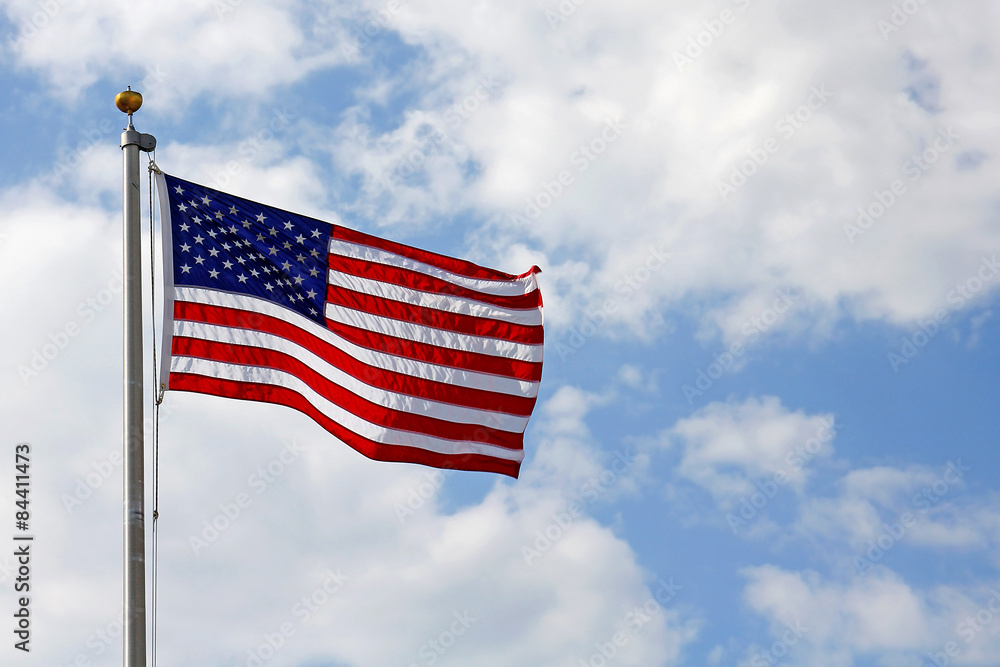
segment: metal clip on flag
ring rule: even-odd
[[[543,342],[542,300],[536,278],[538,267],[516,276],[389,241],[234,196],[161,173],[156,179],[162,213],[165,281],[164,358],[161,381],[165,388],[286,405],[306,414],[347,445],[374,460],[417,463],[442,468],[495,472],[516,477],[523,459],[523,434],[534,406],[542,370]]]

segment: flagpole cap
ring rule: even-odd
[[[131,91],[130,85],[127,90],[117,94],[115,98],[115,103],[118,109],[124,113],[126,113],[130,116],[142,106],[142,95],[136,91]]]

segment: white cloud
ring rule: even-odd
[[[755,483],[760,480],[774,480],[776,473],[784,476],[781,483],[790,485],[798,494],[803,492],[808,476],[808,465],[812,458],[829,456],[832,452],[831,441],[835,431],[832,415],[807,415],[801,411],[790,412],[777,397],[751,398],[741,403],[714,403],[679,421],[663,435],[670,441],[678,445],[683,452],[676,473],[709,491],[723,509],[729,509],[742,497],[748,496],[756,491]]]
[[[83,89],[125,62],[160,73],[149,80],[149,105],[162,110],[212,90],[252,96],[366,56],[346,26],[368,19],[377,37],[394,31],[421,54],[398,71],[373,77],[339,127],[317,128],[315,139],[330,142],[337,168],[363,176],[358,209],[382,225],[420,222],[471,210],[483,223],[494,257],[511,244],[529,242],[555,273],[549,320],[556,327],[570,326],[611,299],[619,302],[599,335],[652,335],[670,327],[660,313],[693,297],[711,304],[698,312],[681,309],[734,341],[784,288],[802,299],[774,329],[812,329],[824,336],[839,317],[907,324],[949,308],[948,291],[975,275],[982,258],[1000,245],[985,213],[996,190],[982,164],[1000,151],[988,129],[998,85],[986,74],[996,57],[990,38],[997,16],[964,6],[924,7],[903,29],[883,39],[877,23],[885,13],[865,2],[842,3],[820,23],[814,12],[778,11],[751,1],[731,4],[732,21],[688,64],[674,62],[719,14],[690,0],[582,7],[556,22],[536,3],[438,3],[432,7],[371,1],[364,15],[336,5],[318,16],[316,6],[218,3],[225,11],[189,3],[131,13],[113,2],[81,5],[53,0],[54,13],[16,55],[18,63],[45,72],[64,92]],[[369,104],[386,104],[388,91],[403,87],[420,89],[398,126],[378,131],[369,120]],[[716,186],[763,149],[768,160],[723,202]],[[641,270],[652,248],[672,257],[625,298],[622,280]],[[890,209],[851,243],[843,229],[881,197]],[[566,252],[582,252],[590,269],[575,282],[559,280]],[[8,0],[5,10],[18,26],[38,12],[37,3]],[[925,170],[909,159],[935,146],[946,149]],[[533,206],[546,209],[527,225],[510,222]],[[956,39],[937,39],[934,25]],[[894,179],[907,191],[890,194]]]
[[[775,9],[753,2],[732,4],[734,20],[693,62],[679,69],[674,60],[719,12],[696,2],[633,2],[624,7],[583,6],[553,26],[536,3],[439,3],[431,7],[406,6],[395,25],[404,39],[427,50],[427,72],[447,72],[414,107],[403,125],[382,135],[353,124],[341,146],[371,185],[413,145],[417,127],[437,128],[447,135],[417,173],[432,180],[427,188],[369,189],[369,199],[396,215],[426,216],[471,205],[502,226],[493,232],[503,239],[533,237],[553,262],[571,249],[587,252],[591,268],[572,297],[553,306],[554,323],[572,322],[615,295],[615,283],[640,267],[648,248],[665,247],[674,257],[611,322],[644,332],[661,330],[665,322],[646,317],[691,295],[717,301],[703,316],[731,339],[785,287],[802,296],[802,302],[780,328],[811,326],[823,334],[837,318],[882,319],[904,325],[946,307],[947,290],[974,273],[984,252],[1000,245],[983,210],[996,191],[985,170],[957,167],[961,152],[996,153],[995,137],[984,130],[998,85],[981,77],[995,57],[989,38],[997,16],[958,6],[925,8],[900,32],[884,40],[876,26],[884,11],[862,2],[841,3],[834,14]],[[851,244],[843,228],[897,179],[907,188],[885,215]],[[471,92],[485,73],[504,81],[501,93],[484,100],[460,125],[448,127],[445,114]],[[778,146],[744,187],[723,202],[716,187],[770,139]],[[950,127],[952,142],[929,169],[903,172],[905,161],[927,149]],[[599,136],[608,119],[621,119],[626,129],[592,162],[579,148]],[[510,215],[540,203],[547,207],[530,226],[512,224]],[[958,41],[932,39],[936,24]],[[557,183],[562,169],[573,177],[568,186]],[[471,161],[478,169],[463,178],[461,167]]]
[[[105,76],[118,80],[124,74],[139,72],[148,108],[168,112],[209,92],[240,96],[265,94],[274,87],[294,82],[314,71],[357,60],[355,54],[342,48],[350,38],[342,24],[347,13],[335,6],[324,9],[309,3],[310,17],[297,13],[308,3],[245,3],[240,0],[221,0],[215,3],[189,2],[144,6],[140,12],[127,3],[110,0],[99,2],[4,0],[4,9],[16,30],[8,43],[17,64],[43,74],[60,97],[73,97]],[[140,79],[131,80],[139,90]]]
[[[880,664],[916,664],[929,654],[939,654],[959,664],[983,664],[996,661],[999,649],[994,632],[986,632],[996,614],[988,610],[995,588],[986,582],[965,588],[943,586],[921,591],[887,568],[877,568],[865,577],[839,581],[829,580],[812,571],[793,571],[770,565],[743,569],[747,581],[743,598],[749,608],[767,620],[771,637],[781,641],[789,622],[803,630],[799,639],[789,650],[787,662],[794,665],[851,665],[863,658],[880,658]],[[761,645],[748,651],[748,665],[754,665],[752,658],[774,645],[762,638]],[[986,612],[978,626],[974,619],[980,609]]]

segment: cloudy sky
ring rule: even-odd
[[[516,274],[539,264],[546,309],[546,365],[520,480],[368,461],[291,409],[169,392],[160,411],[158,656],[164,665],[312,667],[794,665],[909,667],[1000,664],[1000,529],[997,288],[1000,283],[1000,208],[996,161],[1000,152],[1000,6],[991,1],[631,0],[400,0],[126,3],[119,0],[1,0],[0,293],[5,319],[0,390],[5,443],[0,495],[7,545],[0,549],[2,664],[87,667],[121,664],[121,116],[113,96],[129,84],[146,98],[135,126],[157,137],[156,161],[168,174]],[[31,655],[14,650],[14,446],[30,442],[33,547]]]

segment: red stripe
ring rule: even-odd
[[[482,425],[455,422],[410,412],[388,408],[365,399],[326,378],[295,357],[275,350],[205,341],[201,341],[206,354],[199,357],[220,362],[283,371],[298,378],[324,398],[345,410],[371,423],[387,428],[434,436],[450,440],[483,442],[511,449],[520,449],[524,437],[519,433],[513,433]],[[175,356],[182,354],[178,348],[179,339],[175,337],[173,352]]]
[[[542,366],[541,362],[531,362],[446,348],[373,332],[326,319],[327,328],[343,338],[357,345],[420,361],[534,382],[539,382],[541,378]]]
[[[537,399],[463,387],[415,377],[366,365],[333,347],[300,330],[290,332],[302,340],[285,337],[296,344],[313,352],[334,366],[369,386],[392,392],[448,404],[524,417],[529,417]],[[173,354],[205,358],[221,358],[211,345],[231,345],[202,339],[175,335],[173,339]]]
[[[508,296],[492,294],[457,285],[448,281],[415,271],[335,254],[328,254],[328,265],[330,269],[346,274],[402,286],[416,290],[435,294],[450,295],[510,309],[526,310],[539,308],[542,304],[540,292],[537,288],[525,294]]]
[[[439,468],[498,473],[517,478],[521,462],[510,461],[479,454],[452,455],[440,454],[416,448],[378,443],[358,435],[327,417],[299,394],[287,388],[270,385],[243,383],[182,373],[171,373],[169,379],[170,389],[208,394],[224,397],[283,405],[297,410],[307,415],[346,444],[370,459],[388,462],[416,463]]]
[[[535,382],[540,381],[542,364],[454,350],[383,335],[337,323],[327,320],[328,329],[354,344],[393,355],[453,368]],[[301,344],[320,356],[326,357],[321,348],[312,347],[307,341],[307,336],[322,345],[328,345],[298,327],[283,320],[255,312],[191,302],[174,301],[174,319],[209,323],[260,331],[280,336]]]
[[[537,266],[519,276],[494,270],[466,261],[414,248],[401,244],[376,237],[357,231],[334,225],[330,237],[386,251],[446,270],[450,272],[472,278],[511,281],[541,271]]]
[[[458,333],[528,344],[543,344],[543,326],[528,326],[440,310],[373,296],[364,293],[328,285],[326,302],[365,313]]]

